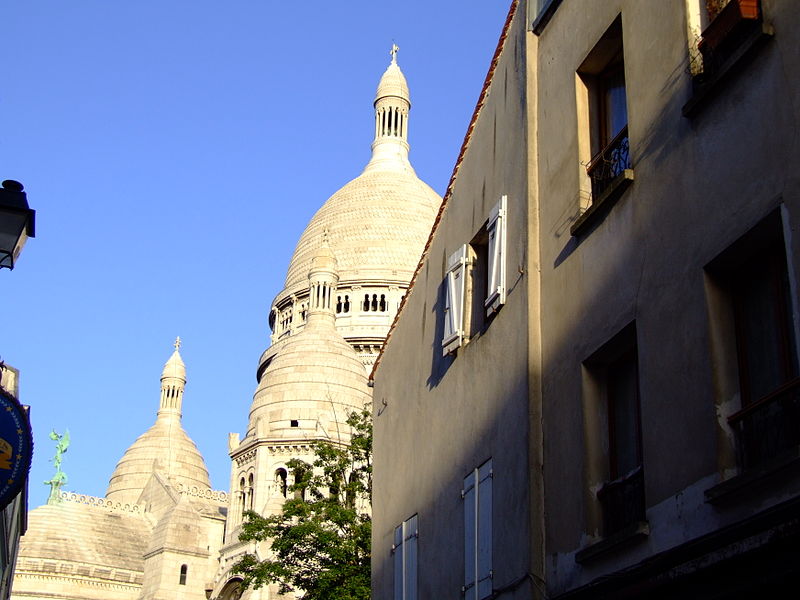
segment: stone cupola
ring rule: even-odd
[[[165,365],[161,377],[161,395],[155,423],[126,450],[117,465],[110,479],[105,498],[115,501],[132,504],[136,502],[153,474],[157,472],[172,484],[182,484],[190,488],[207,489],[211,487],[208,472],[203,458],[196,446],[183,428],[181,422],[182,401],[186,380],[185,366],[179,352],[180,338],[175,341],[175,350]]]

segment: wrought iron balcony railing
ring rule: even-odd
[[[629,149],[628,129],[627,124],[599,154],[593,158],[587,168],[587,173],[591,179],[592,195],[592,202],[596,201],[616,178],[626,170],[631,168]]]
[[[772,393],[729,417],[728,421],[735,433],[739,466],[742,471],[748,470],[782,454],[788,450],[800,446],[800,377],[788,382]]]
[[[604,528],[602,533],[606,538],[632,524],[645,521],[645,506],[643,468],[639,466],[628,474],[613,481],[607,483],[598,491],[597,495],[602,507]]]

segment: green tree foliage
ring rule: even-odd
[[[295,483],[288,489],[294,495],[285,501],[281,514],[265,518],[252,511],[246,511],[240,541],[271,541],[273,558],[260,561],[254,554],[246,554],[232,569],[243,577],[243,587],[259,588],[270,583],[279,583],[281,593],[295,592],[304,593],[303,600],[368,600],[370,596],[370,570],[372,471],[372,422],[370,413],[366,410],[349,415],[348,422],[352,430],[350,445],[327,442],[314,442],[316,458],[312,465],[296,458],[286,464],[295,475]]]

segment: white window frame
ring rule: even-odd
[[[487,317],[497,310],[506,302],[506,257],[507,223],[507,196],[503,195],[497,205],[492,209],[487,225],[487,231],[489,239],[488,248],[487,295],[484,305]]]
[[[467,245],[464,244],[448,258],[448,266],[444,281],[445,287],[444,328],[442,341],[443,355],[449,354],[462,345],[464,336],[463,320],[464,316],[466,269],[467,261]]]
[[[418,530],[418,515],[415,514],[396,527],[394,533],[394,542],[392,549],[394,568],[394,600],[418,600],[417,570],[418,566],[418,551],[417,540],[419,535]]]
[[[465,599],[480,600],[491,596],[493,591],[492,546],[492,483],[493,479],[492,460],[490,459],[466,476],[461,494],[464,501],[464,523],[465,527],[464,550],[464,585],[462,589]]]

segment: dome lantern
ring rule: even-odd
[[[390,53],[392,57],[391,62],[382,76],[377,89],[374,103],[375,111],[375,135],[372,147],[372,157],[365,169],[367,171],[373,168],[392,169],[400,169],[411,168],[408,159],[408,120],[411,103],[409,89],[405,77],[397,63],[398,46],[393,44]]]

